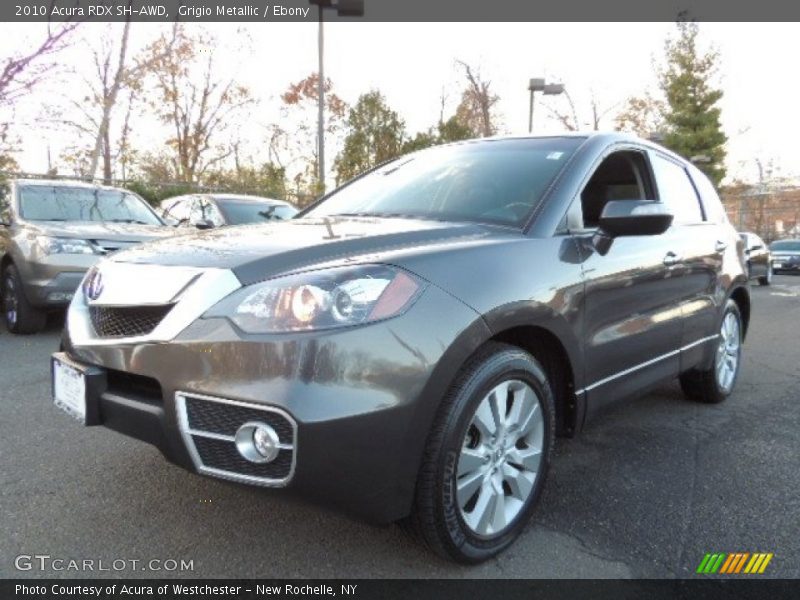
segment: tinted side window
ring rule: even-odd
[[[175,224],[188,221],[189,217],[188,202],[188,198],[179,198],[165,201],[162,206],[166,205],[166,208],[161,216],[170,223]]]
[[[668,205],[675,215],[674,223],[697,223],[703,221],[702,211],[696,191],[685,169],[678,164],[659,155],[655,155],[652,162],[661,201]]]
[[[218,208],[215,203],[206,199],[202,199],[202,207],[203,219],[211,222],[214,226],[218,227],[224,225],[224,220]]]
[[[585,228],[597,227],[606,204],[610,201],[621,200],[645,200],[651,197],[652,189],[644,157],[640,152],[627,150],[612,153],[601,162],[581,192],[581,203]]]

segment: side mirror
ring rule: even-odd
[[[664,233],[672,223],[674,216],[665,204],[657,201],[627,200],[608,201],[603,210],[599,222],[599,231],[611,238],[629,236],[656,235]]]
[[[207,219],[203,219],[194,223],[194,225],[197,229],[204,230],[210,229],[214,228],[214,223]]]

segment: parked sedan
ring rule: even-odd
[[[773,242],[770,246],[772,257],[773,270],[776,272],[796,272],[800,271],[800,239],[786,239]]]
[[[749,279],[757,279],[760,285],[765,286],[771,284],[773,273],[773,265],[770,250],[766,244],[758,235],[749,232],[739,233],[744,243],[744,251],[746,262],[746,268]]]
[[[677,377],[687,397],[703,403],[720,403],[734,391],[750,314],[750,298],[741,241],[710,182],[695,166],[657,145],[621,133],[480,140],[427,149],[387,163],[345,185],[288,222],[201,232],[144,245],[107,258],[87,275],[69,310],[62,352],[53,355],[54,402],[86,425],[102,425],[158,446],[168,459],[200,474],[253,485],[291,488],[379,523],[408,518],[429,546],[442,555],[466,563],[483,561],[508,547],[525,528],[542,492],[557,435],[573,436],[606,405]]]
[[[13,333],[35,333],[44,326],[48,310],[62,309],[68,305],[86,271],[104,255],[149,240],[174,234],[174,230],[167,227],[144,200],[132,192],[122,189],[75,182],[40,180],[15,180],[0,185],[0,295],[6,327]]]
[[[226,194],[193,194],[166,199],[159,204],[160,214],[165,221],[175,226],[193,226],[199,229],[208,229],[228,225],[237,225],[291,219],[298,211],[289,203],[284,201],[254,196]]]

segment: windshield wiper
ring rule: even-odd
[[[384,212],[355,212],[353,213],[336,213],[329,216],[359,217],[366,217],[389,218],[419,218],[413,214],[394,212],[396,213]]]

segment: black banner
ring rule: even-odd
[[[781,600],[798,597],[800,586],[796,580],[714,578],[682,580],[372,580],[80,580],[5,580],[0,583],[0,597],[4,600],[19,599],[42,600],[82,600],[86,599],[119,600],[138,600],[188,598],[195,600],[217,600],[222,599],[251,600],[269,598],[340,598],[363,600],[379,599],[384,600],[554,600],[662,600],[707,600],[721,598]]]
[[[587,22],[675,21],[679,13],[697,21],[756,22],[800,20],[800,3],[783,0],[761,0],[757,2],[731,2],[727,0],[560,0],[553,2],[522,0],[363,0],[363,16],[342,16],[334,6],[323,10],[325,20],[357,22]],[[307,0],[3,0],[0,4],[0,22],[86,20],[91,21],[202,22],[310,22],[318,20],[318,7]],[[343,6],[352,4],[353,0],[343,0]]]

